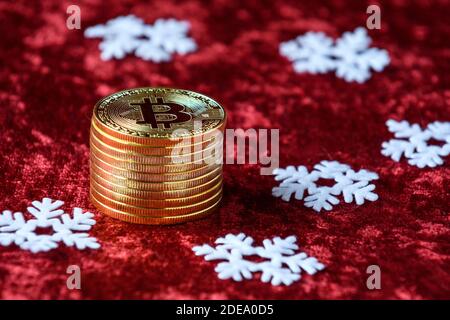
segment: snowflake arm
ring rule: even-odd
[[[270,259],[271,263],[277,266],[281,267],[282,261],[284,255],[293,255],[298,248],[296,241],[296,236],[291,236],[284,239],[277,237],[273,238],[272,240],[266,239],[263,242],[263,247],[257,247],[256,252],[259,256],[265,258]]]
[[[198,246],[194,246],[192,250],[195,252],[195,255],[200,256],[205,256],[209,254],[214,252],[215,250],[213,247],[207,244],[203,244],[205,245]]]
[[[174,53],[185,54],[195,51],[197,48],[195,41],[192,39],[185,36],[190,27],[188,22],[184,21],[180,21],[173,19],[159,19],[151,26],[147,26],[144,31],[144,35],[148,37],[155,46],[160,46],[165,51],[170,54]]]
[[[294,253],[298,249],[298,245],[296,243],[297,240],[295,236],[290,236],[284,239],[276,237],[271,240],[267,239],[263,240],[263,247],[258,247],[256,248],[259,255],[265,257],[272,257],[278,255],[290,255]]]
[[[332,178],[338,173],[343,173],[350,169],[350,166],[341,163],[337,161],[329,161],[323,160],[318,164],[314,166],[314,169],[318,171],[320,173],[320,177],[325,178]]]
[[[209,245],[205,244],[201,246],[194,246],[193,250],[197,256],[205,256],[205,260],[207,261],[216,260],[226,260],[230,258],[231,256],[231,252],[226,249],[222,247],[218,247],[214,248]]]
[[[378,200],[378,195],[371,191],[375,190],[375,185],[370,184],[366,181],[361,181],[354,184],[344,187],[342,191],[344,198],[345,203],[352,203],[354,198],[357,205],[361,205],[364,204],[365,200],[374,201]]]
[[[32,203],[33,207],[28,207],[26,210],[36,218],[37,225],[40,227],[50,227],[52,223],[52,219],[59,216],[65,212],[59,208],[65,203],[59,200],[52,202],[52,200],[48,198],[43,198],[41,202],[39,201],[33,201]]]
[[[370,48],[360,55],[358,64],[364,66],[368,69],[372,69],[378,72],[383,71],[386,66],[390,64],[390,59],[387,51],[382,49],[374,48]]]
[[[121,35],[116,37],[111,38],[107,38],[99,44],[99,48],[101,51],[101,59],[106,61],[114,58],[117,59],[122,59],[128,54],[132,52],[139,46],[140,43],[141,42],[128,35]]]
[[[450,155],[450,135],[447,139],[447,143],[441,147],[441,151],[440,149],[439,155],[445,157],[449,155]]]
[[[337,56],[346,56],[347,53],[359,52],[364,51],[370,46],[371,41],[370,37],[368,37],[366,29],[362,27],[357,27],[353,32],[349,31],[343,33],[342,37],[336,41],[336,45],[333,53]]]
[[[176,39],[172,39],[172,41],[165,41],[162,46],[168,53],[175,53],[183,55],[189,53],[196,51],[197,47],[196,43],[193,39],[180,37]]]
[[[12,233],[0,233],[0,245],[4,246],[8,246],[15,242],[16,240],[16,235]]]
[[[143,60],[147,60],[159,63],[159,62],[163,62],[170,61],[171,57],[170,53],[165,50],[151,41],[152,40],[143,40],[145,41],[140,41],[140,42],[136,49],[135,55],[143,59]]]
[[[399,122],[391,119],[386,122],[386,124],[390,132],[394,133],[396,138],[410,138],[418,134],[422,133],[422,130],[418,124],[414,124],[410,125],[409,122],[405,121],[401,121]]]
[[[288,41],[280,44],[280,54],[284,56],[293,62],[294,70],[299,73],[308,72],[314,74],[321,74],[333,70],[335,67],[335,60],[331,57],[333,40],[321,32],[309,32],[304,35],[298,37],[294,40]]]
[[[246,236],[243,232],[237,235],[229,234],[222,238],[222,237],[217,239],[215,243],[219,245],[218,248],[229,250],[237,250],[241,251],[244,255],[249,255],[253,254],[254,250],[253,243],[253,238]]]
[[[299,45],[296,39],[288,41],[282,42],[279,47],[279,53],[291,61],[293,61],[297,59],[302,57],[302,53],[300,49],[299,50]]]
[[[20,244],[25,240],[23,236],[18,235],[16,232],[22,229],[26,226],[26,222],[22,213],[20,212],[16,212],[13,214],[10,210],[5,210],[0,216],[0,245],[4,246],[8,246],[13,243]]]
[[[294,166],[289,166],[285,169],[279,168],[274,169],[273,173],[275,176],[275,180],[278,181],[282,181],[282,180],[286,183],[295,182],[299,179],[307,175],[308,173],[306,167],[302,166],[298,166],[297,168]]]
[[[404,156],[408,158],[413,154],[415,149],[415,145],[408,141],[402,140],[392,139],[390,140],[382,143],[382,149],[381,151],[382,155],[389,157],[393,160],[397,162],[399,162],[403,155]]]
[[[281,262],[287,265],[292,272],[296,273],[300,273],[301,270],[303,270],[309,274],[312,275],[319,271],[323,270],[326,267],[322,263],[318,262],[317,258],[307,256],[306,253],[301,252],[301,253],[295,255],[284,257],[282,258]]]
[[[215,269],[220,279],[228,279],[232,278],[235,281],[241,281],[244,279],[252,279],[252,273],[255,270],[254,263],[243,259],[239,254],[232,254],[228,261],[223,262],[219,263]]]
[[[303,199],[304,193],[307,190],[311,190],[316,187],[314,182],[318,180],[319,176],[316,172],[310,173],[307,171],[306,167],[302,166],[296,168],[293,166],[289,166],[285,169],[278,168],[273,171],[275,175],[275,181],[282,181],[279,187],[273,187],[272,192],[273,196],[277,197],[281,197],[285,201],[289,201],[292,195],[295,194],[295,199],[299,200]]]
[[[375,173],[364,169],[362,169],[356,172],[354,170],[350,169],[345,174],[346,177],[352,180],[357,181],[367,181],[378,180],[379,178],[378,174]]]
[[[90,27],[85,30],[84,35],[87,38],[98,38],[107,36],[108,32],[108,28],[104,25],[95,25],[97,26]]]
[[[116,18],[110,20],[104,25],[100,24],[86,29],[84,35],[88,38],[113,37],[122,35],[137,36],[141,35],[144,31],[145,25],[143,20],[133,15],[129,15],[127,16],[120,16]]]
[[[39,235],[31,234],[33,235],[27,237],[27,240],[23,242],[20,246],[21,249],[30,251],[33,253],[43,252],[47,252],[58,247],[58,243],[54,240],[52,236],[46,235]]]
[[[56,231],[66,230],[79,231],[86,231],[90,230],[95,223],[96,223],[94,219],[91,219],[95,216],[89,212],[85,212],[80,208],[74,208],[73,210],[72,219],[70,215],[66,214],[61,215],[62,224],[58,219],[55,223],[54,227]]]
[[[0,215],[0,232],[14,232],[22,228],[26,223],[26,222],[22,213],[21,212],[17,212],[13,214],[10,210],[6,210],[1,214]]]
[[[450,137],[450,122],[446,122],[436,121],[431,123],[427,126],[427,130],[429,130],[433,138],[437,140],[444,141],[448,140]]]
[[[300,280],[301,277],[299,273],[294,273],[289,269],[276,266],[269,262],[265,262],[258,265],[254,270],[262,272],[261,277],[261,281],[265,283],[269,282],[274,286],[278,285],[283,284],[287,286],[292,284],[294,282]]]
[[[274,187],[272,190],[272,195],[276,197],[281,197],[282,200],[287,202],[290,201],[292,195],[294,194],[294,198],[297,200],[302,200],[304,196],[304,192],[309,188],[306,185],[297,183],[291,183],[289,184],[282,184],[278,187]]]
[[[67,230],[61,231],[55,234],[52,239],[58,242],[62,241],[66,246],[71,247],[75,246],[79,250],[83,250],[87,248],[96,249],[100,248],[100,245],[95,237],[91,237],[86,233],[73,233]]]
[[[369,79],[371,75],[368,67],[363,65],[359,65],[359,64],[355,62],[351,63],[343,61],[336,64],[336,76],[345,80],[348,82],[352,82],[363,83]]]
[[[332,195],[334,191],[333,188],[327,187],[319,187],[313,191],[311,195],[305,198],[304,206],[311,208],[317,212],[319,212],[323,209],[329,211],[334,207],[332,206],[340,203],[339,199]]]
[[[442,151],[442,147],[432,146],[428,146],[412,154],[409,158],[408,162],[410,165],[414,165],[420,168],[428,167],[433,168],[444,163],[444,162],[440,154]]]

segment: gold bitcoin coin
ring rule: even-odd
[[[134,162],[142,164],[153,165],[165,165],[197,163],[198,164],[207,163],[221,163],[223,158],[223,148],[222,144],[218,144],[209,146],[205,149],[201,149],[192,153],[186,153],[184,148],[174,149],[171,155],[162,155],[152,156],[129,151],[130,152],[124,152],[119,149],[111,147],[95,139],[95,137],[91,135],[90,142],[91,149],[95,149],[97,151],[122,160]]]
[[[222,166],[221,164],[207,164],[210,162],[208,158],[204,159],[205,163],[193,164],[167,165],[164,166],[160,165],[155,165],[143,163],[122,159],[106,154],[99,150],[94,146],[91,145],[91,158],[92,155],[113,167],[120,169],[152,174],[167,175],[169,180],[168,181],[183,180],[195,177],[206,173],[217,167]],[[180,178],[184,176],[186,178]]]
[[[102,99],[95,105],[91,123],[90,142],[91,151],[90,160],[90,197],[95,206],[107,215],[129,222],[151,224],[169,224],[193,220],[210,214],[218,207],[222,196],[223,182],[222,178],[223,136],[226,120],[225,111],[217,102],[203,95],[191,91],[165,88],[138,88],[119,92]]]
[[[108,197],[101,191],[95,188],[94,184],[90,184],[90,192],[93,196],[104,204],[114,209],[139,216],[143,216],[148,217],[155,218],[184,215],[188,214],[208,208],[222,197],[222,190],[217,191],[216,193],[209,198],[192,204],[182,206],[174,207],[155,208],[151,207],[143,207],[124,203],[120,201],[114,200]]]
[[[117,163],[117,166],[125,168],[134,168],[134,170],[141,170],[150,173],[160,174],[167,173],[176,173],[204,168],[208,167],[215,164],[215,158],[205,158],[201,161],[196,161],[187,163],[179,164],[174,164],[158,165],[145,163],[144,161],[140,161],[135,157],[130,157],[129,159],[123,158],[119,158],[111,155],[99,149],[91,144],[91,153],[93,153],[98,157],[109,163]],[[220,164],[220,160],[216,162]]]
[[[218,208],[220,204],[221,199],[209,207],[203,210],[196,212],[184,215],[164,217],[158,218],[137,216],[129,213],[112,208],[104,204],[100,201],[96,199],[94,195],[93,196],[91,192],[90,196],[92,203],[96,206],[98,210],[111,217],[126,222],[138,224],[159,225],[176,224],[200,219],[206,217],[215,212]]]
[[[186,90],[165,88],[137,88],[119,92],[102,99],[95,105],[93,115],[93,122],[101,130],[114,137],[119,139],[144,145],[163,146],[173,145],[182,141],[198,142],[198,138],[206,138],[214,131],[223,131],[226,119],[224,109],[215,101],[201,94]]]
[[[222,166],[221,164],[205,165],[194,169],[176,172],[164,172],[161,167],[125,161],[119,161],[113,158],[100,153],[91,148],[91,158],[101,167],[108,171],[120,176],[122,176],[138,180],[153,182],[176,181],[193,179],[193,178],[204,175]],[[144,178],[138,178],[142,174]]]
[[[96,183],[108,189],[120,194],[133,197],[145,199],[153,199],[160,200],[178,198],[191,197],[210,190],[218,190],[222,185],[222,177],[220,176],[209,181],[201,185],[189,188],[185,188],[180,190],[152,191],[138,189],[113,183],[96,174],[95,172],[91,171],[91,179],[95,180]]]
[[[187,188],[191,188],[200,186],[208,182],[221,180],[222,172],[221,170],[212,174],[208,173],[208,174],[191,179],[179,181],[167,182],[151,182],[132,179],[126,178],[122,176],[116,175],[100,167],[94,162],[90,160],[90,167],[91,173],[94,173],[111,182],[115,184],[144,191],[159,191],[182,190]]]
[[[118,201],[125,204],[139,207],[156,208],[160,209],[163,208],[170,208],[174,207],[187,206],[199,203],[212,197],[221,190],[221,185],[217,185],[217,186],[211,189],[201,193],[192,196],[180,198],[175,198],[157,199],[147,198],[143,199],[125,195],[115,192],[109,189],[104,187],[95,181],[95,179],[91,178],[90,182],[94,189],[104,196],[113,200]]]
[[[222,171],[222,165],[211,166],[204,172],[200,171],[204,174],[198,174],[198,171],[192,171],[187,173],[167,174],[155,174],[138,171],[134,171],[120,168],[114,166],[98,158],[95,153],[91,153],[91,161],[97,166],[112,174],[126,178],[146,182],[167,182],[189,180],[194,179],[198,177],[203,177],[207,179],[216,175]]]
[[[220,143],[223,145],[223,135],[220,131],[216,136],[212,136],[207,139],[202,139],[198,142],[193,144],[180,142],[181,143],[170,146],[161,146],[143,145],[123,140],[118,139],[106,133],[97,127],[93,121],[91,128],[91,139],[94,138],[98,145],[104,146],[121,154],[136,154],[150,156],[157,156],[161,155],[169,156],[175,154],[188,154],[201,151],[207,149],[207,148]]]
[[[91,152],[91,159],[101,168],[116,175],[135,180],[138,180],[148,182],[173,182],[193,179],[216,171],[222,170],[222,165],[211,165],[185,171],[172,173],[162,172],[156,172],[149,170],[148,166],[144,165],[125,163],[127,162],[119,163],[105,160],[105,157],[100,158],[95,152]]]

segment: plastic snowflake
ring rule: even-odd
[[[156,62],[169,61],[174,53],[185,54],[195,51],[197,47],[194,40],[186,36],[189,29],[189,23],[185,21],[181,21],[174,19],[157,19],[153,25],[144,24],[143,20],[133,15],[121,16],[108,21],[105,25],[98,25],[85,29],[85,36],[88,38],[104,38],[99,46],[102,60],[109,60],[113,58],[120,59],[124,58],[128,54],[133,53],[137,56],[145,60],[149,60]]]
[[[261,272],[261,281],[266,283],[270,281],[272,285],[290,285],[301,278],[300,274],[302,270],[313,276],[317,271],[323,270],[325,266],[319,262],[313,257],[309,257],[304,253],[294,253],[298,248],[295,236],[290,236],[284,239],[276,237],[271,240],[267,239],[263,241],[263,246],[253,246],[253,239],[242,233],[235,235],[229,234],[222,238],[218,238],[215,242],[217,245],[213,247],[207,244],[200,246],[195,246],[193,250],[197,256],[205,256],[205,261],[218,260],[225,260],[219,263],[215,269],[220,279],[232,279],[235,281],[241,281],[244,279],[251,279],[254,273]],[[259,262],[250,261],[246,259],[247,256],[257,256],[265,260]]]
[[[59,208],[65,203],[58,200],[53,202],[50,198],[43,198],[42,201],[32,201],[33,206],[26,209],[35,218],[26,221],[22,212],[17,212],[13,213],[7,209],[0,214],[0,245],[4,246],[8,246],[14,243],[24,250],[28,250],[34,253],[41,252],[46,252],[58,247],[59,243],[62,242],[67,246],[74,246],[81,251],[86,248],[97,249],[101,246],[94,237],[90,237],[88,233],[80,233],[76,231],[88,231],[95,224],[94,215],[88,212],[84,212],[79,208],[74,208],[72,217]],[[51,234],[37,234],[39,228],[51,228]]]
[[[381,153],[385,156],[389,157],[398,163],[403,156],[408,159],[409,164],[420,168],[429,167],[433,168],[444,163],[443,157],[450,155],[450,122],[441,122],[437,121],[429,124],[426,129],[422,129],[418,124],[411,124],[406,121],[387,120],[386,124],[389,131],[393,133],[395,137],[401,139],[393,139],[382,143],[382,148]],[[429,144],[430,139],[434,139],[441,142],[441,145],[433,145]]]
[[[351,32],[346,32],[338,39],[334,42],[322,32],[309,32],[290,41],[284,42],[280,44],[280,54],[286,57],[293,62],[293,67],[295,71],[300,73],[307,72],[314,74],[323,73],[334,71],[337,77],[342,78],[348,82],[355,81],[359,83],[363,83],[371,77],[371,69],[380,72],[389,64],[390,60],[387,51],[375,48],[368,48],[372,40],[368,36],[365,28],[360,27]]]
[[[306,167],[302,166],[295,167],[291,165],[284,169],[276,168],[273,172],[276,181],[282,181],[279,186],[272,189],[273,196],[278,197],[285,201],[289,201],[293,195],[296,200],[304,200],[304,205],[318,212],[324,209],[329,211],[341,201],[336,197],[342,194],[346,203],[354,202],[358,205],[362,205],[366,200],[371,201],[377,201],[378,195],[373,192],[375,185],[368,183],[379,178],[377,174],[363,169],[356,172],[347,165],[334,161],[322,161],[313,167],[315,169],[309,172]],[[318,186],[316,182],[320,179],[333,179],[336,183],[332,186]]]

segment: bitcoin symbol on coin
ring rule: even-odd
[[[97,103],[94,109],[94,123],[107,133],[120,139],[141,144],[152,144],[159,147],[164,146],[174,145],[173,137],[181,138],[185,137],[189,139],[198,136],[210,135],[215,129],[222,130],[225,122],[225,114],[223,108],[213,100],[197,93],[185,90],[162,88],[137,88],[119,92],[103,99]]]
[[[165,102],[162,97],[157,97],[156,102],[152,102],[150,98],[144,98],[142,102],[133,102],[129,105],[135,106],[139,109],[140,113],[140,119],[136,120],[136,124],[149,124],[152,128],[157,129],[159,124],[162,124],[166,129],[170,129],[173,123],[180,123],[190,121],[192,117],[186,110],[185,106],[175,103],[169,102]]]

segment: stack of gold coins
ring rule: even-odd
[[[137,88],[119,92],[100,100],[95,106],[92,119],[90,137],[90,199],[99,210],[109,216],[128,222],[144,224],[171,224],[194,220],[212,213],[219,205],[222,195],[222,161],[223,135],[226,117],[224,110],[217,102],[203,95],[191,91],[165,88]]]

